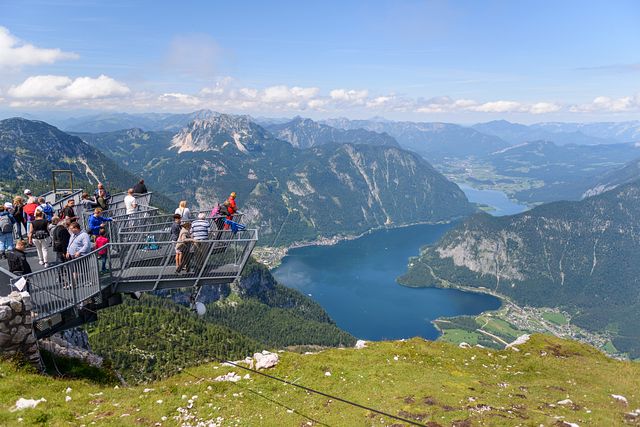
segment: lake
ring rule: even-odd
[[[472,315],[499,308],[501,302],[493,296],[471,293],[450,289],[424,288],[410,288],[398,285],[395,279],[406,271],[409,257],[417,255],[420,247],[434,242],[453,225],[443,225],[419,225],[394,229],[379,230],[354,240],[341,242],[332,246],[310,246],[291,250],[274,272],[274,276],[283,284],[309,295],[325,309],[338,326],[359,338],[370,340],[397,339],[419,336],[429,339],[436,339],[439,333],[430,322],[441,316]]]
[[[341,242],[332,246],[311,246],[291,250],[273,274],[281,283],[309,295],[324,308],[340,327],[357,337],[370,340],[397,339],[419,336],[429,339],[436,339],[439,333],[430,322],[440,316],[473,315],[500,307],[500,301],[492,296],[449,289],[425,288],[409,288],[396,284],[396,278],[406,272],[409,257],[417,255],[421,246],[436,242],[453,224],[442,225],[418,225],[404,228],[379,230],[355,240]],[[512,201],[503,192],[496,190],[480,190],[464,185],[460,185],[470,201],[491,206],[495,209],[489,213],[497,216],[521,213],[529,208]]]
[[[520,204],[509,199],[505,193],[498,190],[482,189],[477,189],[467,185],[459,184],[458,185],[465,194],[470,202],[483,204],[491,206],[494,210],[488,213],[495,216],[511,215],[523,212],[529,209],[528,206]]]

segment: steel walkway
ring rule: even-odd
[[[207,240],[192,241],[184,254],[180,272],[176,269],[175,258],[176,243],[170,240],[170,216],[150,207],[129,215],[123,214],[113,215],[114,221],[109,224],[112,241],[108,245],[85,256],[20,277],[15,276],[1,269],[0,275],[9,281],[11,287],[15,289],[25,286],[31,296],[34,327],[37,337],[46,337],[56,332],[96,320],[97,312],[101,309],[122,303],[122,293],[145,292],[166,289],[195,288],[208,285],[230,283],[239,278],[258,239],[258,232],[254,228],[235,232],[224,229],[222,217],[208,218],[210,230]],[[100,251],[106,251],[107,273],[100,272]],[[117,199],[113,212],[121,208]],[[142,195],[149,203],[150,195]]]

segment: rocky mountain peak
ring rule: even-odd
[[[202,118],[195,119],[172,138],[170,149],[177,149],[179,153],[185,152],[233,150],[246,154],[252,151],[258,151],[265,140],[271,139],[270,133],[252,121],[249,116],[237,116],[206,111],[202,113]]]

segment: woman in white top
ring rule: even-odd
[[[181,220],[182,222],[191,220],[190,219],[190,211],[188,207],[187,209],[187,203],[185,200],[181,201],[180,200],[179,206],[175,211],[174,213],[177,214],[181,215]]]

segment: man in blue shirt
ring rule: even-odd
[[[102,216],[102,212],[103,212],[101,208],[96,208],[93,214],[89,216],[88,223],[88,232],[94,236],[98,236],[101,227],[104,222],[108,222],[112,221],[112,218],[104,217]]]
[[[78,223],[75,222],[70,225],[69,230],[71,233],[71,235],[67,249],[67,253],[66,255],[68,259],[72,259],[80,257],[89,254],[92,250],[92,246],[91,239],[87,233],[83,231]]]

